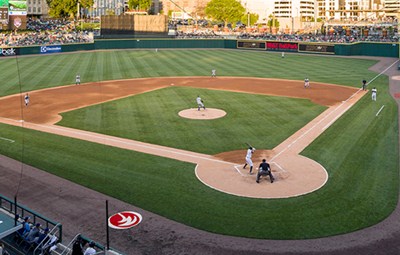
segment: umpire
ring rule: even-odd
[[[263,159],[262,162],[259,167],[259,173],[258,171],[256,182],[259,183],[259,180],[261,176],[269,175],[271,183],[275,182],[274,181],[274,178],[271,172],[271,169],[269,163],[266,162],[266,159]]]

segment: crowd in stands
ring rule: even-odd
[[[207,39],[222,38],[221,36],[217,34],[214,31],[206,30],[203,31],[201,30],[197,31],[189,32],[178,31],[176,35],[176,38],[181,39]]]
[[[368,35],[370,36],[350,35],[351,36],[337,34],[331,35],[325,35],[303,34],[296,35],[287,34],[275,35],[269,34],[251,33],[253,34],[247,33],[242,33],[236,38],[241,39],[268,40],[275,41],[284,41],[307,42],[315,42],[338,43],[349,43],[366,41],[375,42],[398,42],[398,36],[386,36],[384,37],[380,35]]]
[[[43,228],[40,222],[32,223],[30,221],[30,216],[24,217],[22,221],[17,214],[16,216],[16,220],[19,221],[22,226],[15,234],[14,239],[15,243],[19,248],[25,252],[28,252],[37,248],[40,249],[41,254],[50,254],[51,250],[55,249],[58,238],[54,235],[50,235],[50,229],[46,227],[47,228]]]
[[[27,31],[14,31],[7,33],[0,33],[0,47],[32,46],[33,45],[54,45],[78,43],[84,43],[93,42],[93,37],[90,33],[85,31],[81,32],[74,29],[74,24],[67,20],[50,20],[46,21],[29,19],[27,22]]]

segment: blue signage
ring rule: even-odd
[[[62,47],[60,46],[41,46],[40,49],[40,53],[43,54],[55,53],[62,52]]]

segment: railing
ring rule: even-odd
[[[18,214],[22,219],[28,216],[32,218],[32,222],[35,224],[40,223],[43,228],[47,228],[52,229],[56,227],[58,228],[57,235],[58,240],[61,242],[62,240],[62,225],[47,218],[24,206],[20,205],[14,201],[4,196],[0,195],[0,208],[1,208],[11,214],[16,215]],[[15,219],[15,226],[17,223],[17,219]]]

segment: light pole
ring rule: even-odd
[[[250,27],[250,12],[247,12],[247,26]]]

